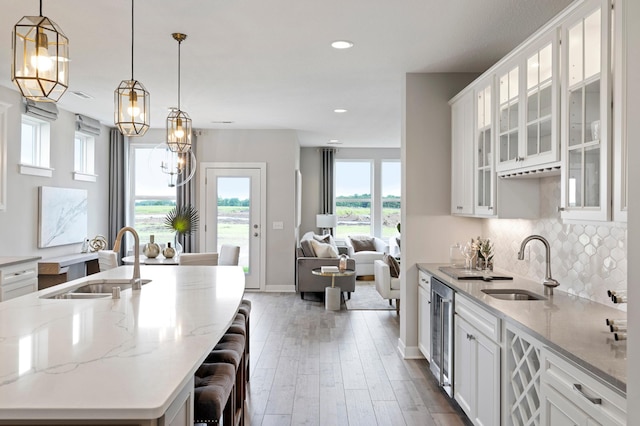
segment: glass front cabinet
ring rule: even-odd
[[[610,135],[611,111],[610,62],[609,51],[611,8],[608,1],[593,0],[588,1],[571,16],[562,27],[563,38],[562,55],[565,71],[563,76],[562,117],[563,156],[561,179],[561,210],[563,219],[608,221],[611,217],[610,165],[611,147]]]
[[[475,92],[475,107],[476,113],[474,150],[475,156],[474,160],[475,180],[475,198],[474,213],[478,216],[495,216],[495,187],[496,189],[493,150],[493,116],[492,112],[493,88],[493,82],[491,77],[488,81],[479,83]]]
[[[559,90],[558,51],[558,38],[555,30],[536,41],[518,56],[517,60],[498,70],[498,119],[499,133],[497,142],[498,158],[497,171],[501,172],[519,169],[534,169],[538,166],[560,161],[558,138],[558,94]]]

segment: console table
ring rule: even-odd
[[[98,255],[95,251],[90,253],[79,253],[44,259],[38,262],[38,289],[40,290],[75,279],[99,272]]]

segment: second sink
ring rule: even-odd
[[[516,289],[482,289],[481,291],[495,298],[506,300],[522,300],[526,301],[539,300],[547,300],[547,298],[545,297],[526,290]]]

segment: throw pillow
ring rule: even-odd
[[[398,278],[400,273],[400,269],[399,264],[396,259],[392,256],[388,254],[384,254],[383,259],[384,262],[389,266],[390,272],[390,276],[393,278]]]
[[[329,244],[319,242],[315,240],[310,240],[312,246],[315,253],[316,253],[316,257],[321,258],[338,258],[338,252],[334,248],[334,247]]]
[[[322,235],[322,236],[315,234],[314,233],[313,238],[316,240],[322,243],[329,244],[335,248],[337,252],[338,251],[337,246],[334,239],[331,234]]]
[[[352,246],[353,246],[354,252],[365,251],[376,251],[375,241],[373,237],[365,236],[349,236],[350,241]]]
[[[300,241],[300,245],[304,257],[316,257],[316,254],[311,244],[311,240],[302,240]]]

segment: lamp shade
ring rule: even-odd
[[[334,214],[317,214],[316,217],[316,224],[318,228],[335,228],[337,225],[337,216]]]

